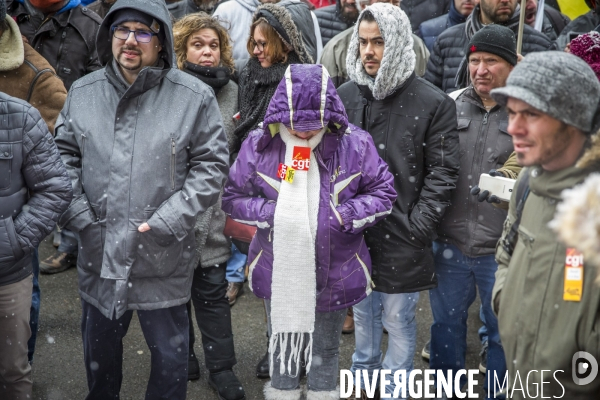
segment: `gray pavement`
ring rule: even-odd
[[[85,399],[87,388],[80,333],[81,306],[77,290],[77,274],[74,268],[59,274],[40,276],[42,295],[40,327],[33,371],[34,386],[32,399],[67,400]],[[246,283],[244,292],[232,309],[232,315],[238,364],[233,368],[245,389],[248,400],[258,400],[263,398],[262,391],[265,381],[257,379],[254,373],[256,364],[266,351],[266,326],[262,302],[249,291]],[[124,372],[121,396],[123,400],[143,399],[147,380],[149,376],[150,355],[135,314],[124,343]],[[417,348],[414,356],[415,368],[424,369],[429,365],[420,357],[421,349],[428,339],[431,320],[428,295],[424,291],[420,297],[416,315],[418,325]],[[188,383],[188,399],[218,399],[216,393],[207,383],[208,372],[204,367],[203,356],[198,329],[197,336],[195,351],[201,363],[202,376],[199,380]],[[477,334],[479,303],[477,302],[471,307],[469,318],[467,369],[478,369],[480,345]],[[340,344],[340,368],[349,368],[354,347],[354,335],[343,335]],[[55,252],[50,240],[46,239],[40,246],[40,260]],[[384,346],[387,342],[387,335],[384,335]]]

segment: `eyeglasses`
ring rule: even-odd
[[[118,39],[123,40],[127,40],[132,32],[133,33],[136,41],[140,43],[149,43],[156,34],[152,32],[143,30],[130,30],[124,27],[113,27],[113,36]]]
[[[269,44],[266,42],[258,42],[254,40],[255,39],[251,37],[250,39],[252,47],[253,48],[257,47],[260,52],[264,51],[264,48]]]

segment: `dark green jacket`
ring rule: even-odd
[[[593,382],[585,386],[577,386],[572,379],[572,358],[577,351],[586,351],[600,360],[600,322],[599,318],[600,290],[594,283],[596,276],[596,267],[585,264],[584,271],[583,295],[580,302],[563,301],[566,246],[558,242],[556,233],[549,228],[548,224],[554,217],[557,204],[561,201],[561,192],[580,183],[590,174],[591,170],[573,167],[553,172],[544,171],[540,166],[523,169],[519,181],[529,173],[531,192],[526,202],[518,232],[518,239],[512,257],[507,253],[499,242],[496,253],[496,260],[499,264],[492,299],[500,295],[499,309],[494,310],[498,315],[499,328],[510,377],[508,382],[515,382],[517,371],[525,387],[528,372],[538,370],[529,377],[529,390],[532,395],[542,380],[539,370],[552,370],[544,374],[544,396],[555,396],[567,399],[600,399],[600,379],[596,378]],[[504,226],[504,239],[516,218],[516,196],[512,197],[509,208],[509,214]],[[522,391],[515,391],[512,399],[521,399]],[[551,374],[558,370],[564,370],[555,374],[560,386]]]

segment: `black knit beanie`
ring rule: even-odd
[[[0,0],[0,21],[4,21],[6,17],[7,13],[7,11],[6,0]]]
[[[111,32],[114,27],[125,22],[138,22],[144,24],[149,27],[151,31],[157,34],[160,43],[163,44],[166,36],[163,25],[162,23],[151,16],[139,10],[127,8],[116,11],[111,24]]]
[[[510,64],[514,66],[517,64],[516,39],[512,30],[504,26],[495,24],[484,26],[484,27],[474,34],[466,49],[466,53],[467,61],[470,54],[476,52],[487,52],[498,56],[504,59]]]

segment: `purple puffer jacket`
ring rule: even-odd
[[[250,288],[259,298],[270,299],[273,263],[273,249],[272,245],[274,212],[281,180],[277,176],[278,165],[285,162],[285,144],[278,135],[280,123],[304,121],[322,121],[329,127],[321,142],[314,150],[320,173],[320,199],[316,245],[317,291],[317,312],[328,312],[349,307],[361,301],[372,289],[370,256],[362,234],[363,230],[373,225],[390,213],[396,197],[392,176],[386,164],[378,155],[370,134],[348,123],[344,107],[326,71],[319,65],[291,65],[273,97],[265,116],[263,127],[253,131],[243,143],[237,159],[230,171],[229,179],[224,191],[223,210],[238,222],[257,226],[258,230],[250,246],[248,257]]]

